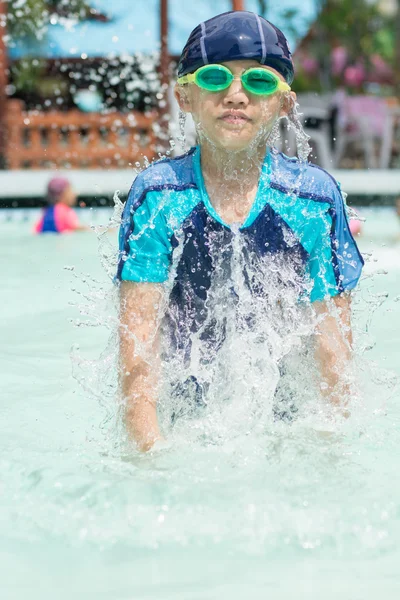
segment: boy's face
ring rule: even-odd
[[[264,142],[278,118],[287,114],[296,96],[293,92],[284,94],[278,92],[269,96],[260,96],[252,94],[244,89],[240,79],[235,79],[228,89],[218,92],[209,92],[200,88],[194,84],[182,86],[177,85],[175,89],[175,96],[182,110],[191,113],[200,136],[206,138],[217,147],[227,150],[239,151],[244,150],[259,138],[260,142]],[[264,68],[275,73],[284,82],[283,77],[272,68],[263,66],[255,60],[240,60],[221,63],[232,71],[235,77],[239,77],[250,67]]]

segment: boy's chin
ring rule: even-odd
[[[254,136],[254,132],[244,131],[234,131],[220,130],[218,131],[214,131],[212,136],[211,134],[208,139],[212,140],[217,148],[221,148],[221,150],[244,151],[253,147],[254,147],[254,143],[260,137],[257,132]]]
[[[242,151],[251,150],[256,144],[255,143],[258,137],[258,136],[231,135],[229,136],[220,136],[217,142],[217,146],[224,150],[238,151]]]

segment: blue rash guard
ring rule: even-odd
[[[200,150],[197,146],[181,157],[158,161],[139,174],[133,184],[124,209],[120,231],[120,254],[117,278],[124,281],[161,283],[168,280],[172,264],[175,268],[169,303],[174,307],[182,336],[198,331],[205,322],[207,310],[207,295],[217,268],[219,277],[221,262],[229,263],[235,230],[223,221],[212,206],[206,190],[201,170]],[[336,181],[326,172],[317,166],[290,158],[270,148],[266,155],[255,200],[245,221],[239,229],[247,253],[249,265],[256,257],[280,256],[288,263],[293,262],[304,283],[302,298],[306,295],[311,302],[320,301],[356,287],[364,261],[350,232],[341,191]],[[225,277],[229,283],[229,268]]]

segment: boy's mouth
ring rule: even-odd
[[[243,124],[252,120],[244,113],[240,111],[234,111],[230,110],[232,111],[227,111],[224,113],[222,115],[219,119],[227,123],[239,124]]]

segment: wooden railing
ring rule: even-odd
[[[81,168],[120,168],[134,166],[136,162],[142,162],[145,156],[151,161],[155,156],[156,139],[152,127],[157,116],[145,116],[141,113],[133,112],[128,114],[114,113],[107,114],[93,113],[86,114],[75,110],[67,112],[50,111],[46,113],[24,111],[24,104],[18,100],[9,100],[6,116],[6,137],[5,152],[6,166],[10,169]]]

